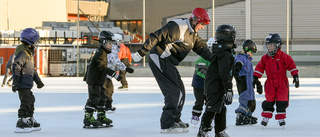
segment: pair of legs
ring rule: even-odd
[[[30,90],[32,89],[23,88],[25,89],[20,89],[18,90],[20,102],[20,107],[18,111],[18,117],[20,118],[33,117],[34,112],[34,108],[35,98],[32,91]]]
[[[171,127],[176,123],[181,121],[180,116],[181,118],[181,111],[182,111],[185,100],[185,90],[183,82],[177,69],[174,64],[178,63],[172,56],[165,58],[160,58],[158,55],[155,54],[151,55],[150,54],[149,65],[158,84],[161,90],[164,97],[165,102],[164,100],[165,105],[164,105],[162,114],[160,119],[161,125],[161,129],[167,129]]]
[[[96,110],[101,111],[105,111],[105,106],[107,98],[107,96],[103,87],[104,86],[96,85],[88,85],[88,88],[89,98],[86,103],[85,107],[85,111],[90,112],[90,113],[95,111]]]
[[[114,89],[114,88],[112,80],[106,77],[105,84],[104,82],[106,97],[107,95],[106,105],[105,105],[107,110],[113,110],[112,104],[113,100],[112,95],[113,97]]]
[[[276,105],[276,110],[277,114],[275,115],[275,119],[277,120],[286,118],[286,108],[288,107],[289,103],[289,88],[288,81],[278,82],[279,83],[278,86],[274,86],[274,81],[269,81],[267,80],[265,84],[265,97],[266,99],[267,100],[263,101],[262,106],[263,111],[261,114],[262,117],[268,118],[272,118],[274,110],[274,105]]]
[[[125,71],[121,71],[120,76],[122,77],[121,82],[123,88],[128,88],[128,83],[125,76],[127,72]],[[125,59],[121,59],[121,63],[122,62],[128,67],[130,67],[130,63],[128,59],[129,58],[123,58]]]

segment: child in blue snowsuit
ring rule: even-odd
[[[254,112],[256,105],[255,96],[252,83],[253,79],[253,68],[251,60],[252,60],[252,54],[256,53],[257,49],[255,42],[249,39],[242,43],[243,51],[243,53],[239,53],[239,54],[235,56],[234,76],[236,80],[239,97],[239,107],[234,111],[237,115],[236,120],[236,125],[256,124],[257,122],[257,118],[253,117],[252,114]]]

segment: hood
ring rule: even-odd
[[[18,53],[23,50],[27,51],[27,52],[31,57],[33,55],[32,52],[26,45],[22,44],[17,46],[14,54],[15,54],[16,57]]]

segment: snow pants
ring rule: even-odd
[[[122,86],[126,86],[124,85],[128,86],[128,84],[125,76],[127,72],[125,71],[121,71],[120,76],[122,77],[121,82]],[[125,59],[121,59],[121,63],[122,62],[128,67],[130,67],[129,59],[127,58],[123,58]]]
[[[262,107],[263,111],[261,114],[262,117],[271,118],[272,118],[274,110],[274,105],[276,105],[276,110],[277,114],[275,115],[275,119],[285,119],[286,117],[286,108],[288,107],[289,103],[289,87],[288,80],[287,78],[282,81],[275,83],[274,81],[267,79],[264,86],[265,96],[266,100],[262,102]]]
[[[196,99],[194,106],[193,105],[192,115],[196,115],[200,117],[201,113],[202,115],[203,106],[205,102],[205,100],[204,89],[195,88],[194,86],[193,90],[195,99]]]
[[[185,90],[183,82],[179,73],[176,67],[176,66],[179,62],[174,57],[170,56],[165,58],[161,58],[156,54],[150,54],[149,65],[158,84],[164,97],[164,105],[162,114],[160,119],[161,125],[161,129],[167,129],[173,126],[175,122],[180,122],[181,112],[182,111],[185,100]]]
[[[28,88],[23,88],[25,89],[18,89],[19,96],[20,102],[20,107],[18,111],[18,116],[19,118],[26,117],[33,117],[34,112],[34,108],[35,98],[32,91]]]
[[[86,103],[85,107],[85,111],[90,112],[94,112],[96,110],[101,111],[105,111],[105,106],[107,98],[105,91],[106,90],[102,87],[104,86],[96,85],[88,85],[88,88],[89,98]]]

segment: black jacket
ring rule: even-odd
[[[159,55],[161,58],[165,58],[169,56],[173,56],[177,61],[177,62],[181,62],[188,54],[192,50],[205,59],[209,60],[213,57],[207,46],[198,35],[191,26],[189,19],[184,18],[182,19],[176,19],[167,23],[167,24],[160,29],[150,34],[149,38],[145,42],[142,47],[138,52],[143,57],[146,53],[146,52],[150,51],[150,54],[154,53]],[[177,65],[179,64],[174,64]]]
[[[89,66],[88,67],[85,78],[84,79],[88,85],[98,85],[102,86],[105,80],[105,78],[107,74],[111,76],[116,72],[112,70],[107,67],[108,60],[107,55],[108,54],[111,52],[107,50],[100,46],[97,50],[91,61]]]
[[[19,85],[18,89],[27,88],[31,89],[33,86],[33,81],[37,82],[36,83],[41,81],[37,72],[36,71],[34,63],[33,54],[33,53],[27,46],[22,44],[22,45],[17,46],[16,50],[15,51],[15,56],[13,64],[13,72],[12,70],[13,76],[13,81],[18,80]]]
[[[228,46],[224,45],[214,44],[212,48],[212,53],[213,51],[214,56],[208,68],[207,74],[205,78],[205,94],[211,94],[215,92],[223,92],[227,90],[228,89],[232,89],[232,82],[233,72],[232,74],[234,63],[234,49],[233,49]]]

